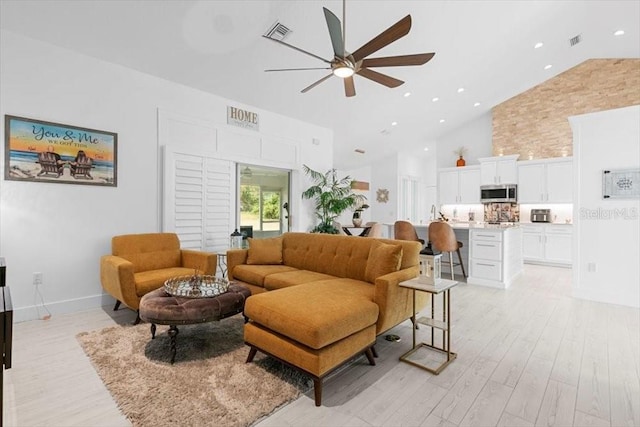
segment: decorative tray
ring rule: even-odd
[[[164,282],[164,291],[173,296],[188,298],[201,298],[214,297],[228,291],[229,283],[227,279],[217,277],[209,275],[186,275],[172,278]]]

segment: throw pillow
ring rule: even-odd
[[[399,270],[401,263],[403,251],[400,245],[389,244],[374,240],[371,246],[365,271],[365,280],[371,283],[375,283],[375,279],[379,277]]]
[[[247,261],[247,264],[265,265],[272,264],[282,264],[282,237],[275,237],[277,238],[259,239],[248,238],[249,245]]]

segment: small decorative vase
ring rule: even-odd
[[[457,159],[456,166],[458,167],[462,167],[466,165],[466,162],[462,155],[460,155],[458,161]]]
[[[362,223],[362,219],[359,211],[353,213],[352,220],[354,227],[360,227]]]

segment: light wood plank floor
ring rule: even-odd
[[[315,408],[312,391],[257,423],[259,427],[283,426],[640,426],[640,310],[574,299],[570,297],[571,269],[525,265],[525,274],[509,289],[501,290],[462,284],[452,290],[452,348],[460,356],[437,377],[398,360],[411,344],[411,327],[408,321],[389,331],[403,337],[398,343],[379,338],[377,366],[369,366],[363,357],[332,376],[325,382],[323,407]],[[75,339],[76,333],[132,321],[132,312],[128,310],[113,311],[105,308],[55,317],[47,321],[32,321],[14,325],[14,367],[5,372],[5,426],[63,425],[68,426],[126,426],[130,424],[120,412]],[[423,326],[418,332],[423,341],[430,336]]]

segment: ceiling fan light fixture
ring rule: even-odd
[[[338,77],[342,78],[346,78],[351,77],[355,73],[353,68],[352,68],[347,65],[343,64],[338,66],[333,69],[333,74]]]

